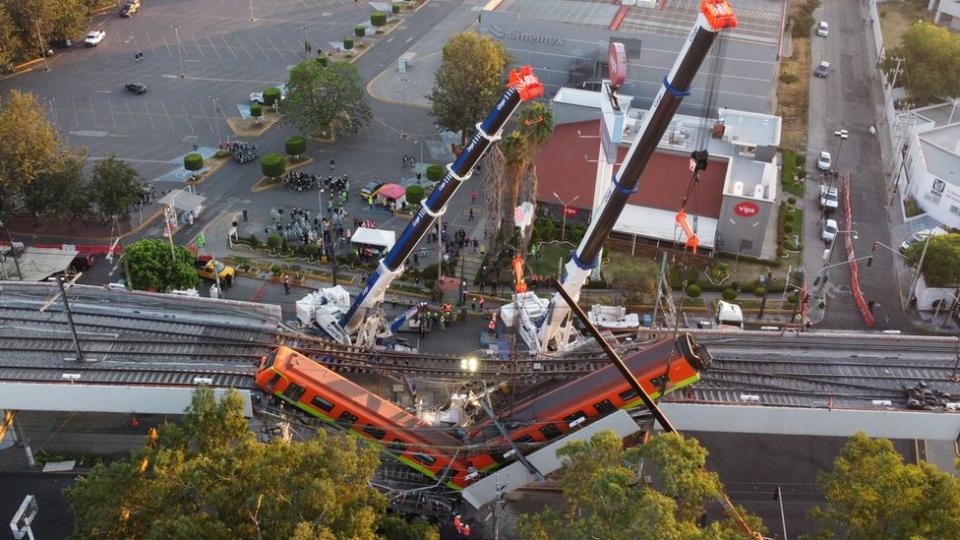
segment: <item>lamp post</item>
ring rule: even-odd
[[[402,88],[402,100],[405,109],[406,107],[406,84],[408,80],[406,77],[402,77],[398,80],[400,80]],[[405,140],[408,136],[404,129],[403,118],[402,114],[400,118],[401,126],[401,131],[400,138]]]
[[[562,221],[561,240],[565,240],[565,226],[567,214],[567,208],[574,202],[579,198],[579,195],[575,196],[568,202],[564,202],[556,192],[553,192],[554,197],[561,203],[562,207]]]
[[[249,0],[250,19],[251,23],[255,21],[254,11],[253,0]]]
[[[842,150],[843,143],[848,137],[848,132],[845,128],[834,132],[834,136],[839,138],[839,145],[836,158],[834,161],[834,167],[833,174],[834,176],[838,175],[839,171],[839,163]]]
[[[179,78],[185,78],[185,74],[183,65],[182,52],[182,48],[179,34],[179,30],[180,26],[177,24],[171,26],[175,30],[175,34],[177,43],[178,57],[179,61],[180,71]]]
[[[419,141],[415,140],[414,143],[415,144],[419,146],[420,159],[419,163],[423,164],[423,144]]]
[[[47,50],[40,31],[39,23],[39,19],[36,19],[35,21],[38,38],[40,49],[45,71],[50,71],[47,63],[46,54]]]
[[[831,262],[836,240],[841,234],[852,233],[855,240],[858,239],[858,231],[854,230],[838,230],[834,235],[831,241],[830,246],[825,252],[823,257],[824,261],[824,265],[819,271],[814,284],[820,284],[820,290],[822,290],[828,280],[828,273],[824,272],[831,266]],[[821,280],[820,274],[823,274],[823,279],[821,283]],[[817,295],[819,297],[819,291]]]

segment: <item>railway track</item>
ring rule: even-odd
[[[253,378],[254,368],[237,366],[233,369],[217,369],[194,366],[142,366],[90,364],[77,363],[71,366],[0,366],[0,381],[38,383],[57,383],[72,384],[76,382],[85,384],[139,386],[175,386],[195,387],[199,384],[206,384],[216,387],[229,387],[243,389],[256,389]]]

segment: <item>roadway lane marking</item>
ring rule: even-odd
[[[108,94],[112,93],[112,90],[96,90],[95,92],[97,93]]]
[[[176,130],[172,121],[170,114],[167,109],[163,100],[162,99],[160,100],[161,106],[167,119],[172,132],[176,133]]]
[[[236,53],[233,51],[233,47],[228,43],[222,33],[221,35],[219,36],[224,43],[225,45],[234,57],[236,59],[238,58]]]
[[[209,37],[210,36],[205,36],[205,38],[208,42],[209,43],[211,48],[214,52],[216,55],[218,59],[222,57],[221,56],[218,51],[216,47],[212,42]]]
[[[408,37],[405,41],[405,43],[410,43],[413,39],[413,37]]]
[[[92,137],[106,137],[109,133],[105,131],[81,130],[73,130],[68,132],[68,134],[73,136]]]
[[[230,79],[206,77],[189,76],[189,80],[200,81],[220,82],[231,83],[245,83],[264,84],[274,86],[283,84],[287,81],[270,81],[246,79]],[[169,74],[164,74],[160,77],[167,78],[179,78],[179,75]]]
[[[196,133],[196,131],[193,126],[191,121],[190,120],[190,116],[184,105],[182,105],[182,109],[184,113],[184,117],[189,126],[192,133]]]

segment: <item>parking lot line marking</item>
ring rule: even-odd
[[[296,50],[287,43],[283,37],[284,36],[278,36],[278,39],[284,44],[285,50],[292,53],[297,60],[299,60],[299,56],[297,50]]]
[[[205,56],[202,50],[202,49],[197,42],[197,40],[195,34],[192,38],[191,42],[197,49],[201,57]]]
[[[239,36],[235,36],[235,38],[238,42],[239,43],[241,48],[247,53],[251,60],[252,60],[256,59],[254,57],[247,47],[240,41]]]
[[[117,128],[116,116],[115,115],[114,109],[112,105],[112,99],[108,98],[108,104],[110,111],[112,121],[114,129],[115,128]]]
[[[130,108],[129,103],[129,99],[124,99],[124,103],[130,122],[133,127],[136,127],[136,121]]]
[[[194,128],[190,119],[190,115],[186,109],[185,106],[186,105],[182,105],[182,109],[184,113],[184,117],[189,126],[192,133],[196,133],[196,130]]]
[[[78,111],[78,106],[76,96],[72,96],[75,125],[76,128],[79,128],[80,126]]]
[[[284,52],[287,52],[286,51],[279,49],[276,45],[269,37],[270,36],[266,36],[266,39],[270,45],[270,48],[275,52],[282,58],[280,59],[284,59]]]
[[[96,113],[94,109],[91,96],[88,96],[88,102],[90,109],[90,113],[91,111],[93,125],[96,127],[97,125],[96,117]]]
[[[206,121],[211,132],[211,134],[216,134],[215,127],[210,118],[207,114],[204,106],[202,100],[198,100],[198,105],[199,103],[202,113],[202,118]],[[215,117],[213,121],[216,121]],[[216,114],[216,111],[213,112]]]
[[[235,59],[238,58],[236,54],[233,50],[233,47],[228,43],[222,33],[221,35],[219,36],[224,43],[225,45],[234,57]]]
[[[150,46],[151,51],[156,51],[156,46],[155,46],[150,38],[149,33],[145,33],[146,39]]]
[[[150,112],[148,108],[147,101],[145,100],[143,101],[142,102],[148,119],[151,125],[152,129],[156,130],[156,126],[154,121],[152,117],[153,116]]]
[[[160,100],[161,106],[167,119],[172,132],[176,132],[176,130],[172,121],[172,119],[167,109],[163,100],[162,99]]]
[[[270,57],[263,48],[257,41],[256,39],[251,36],[250,38],[258,48],[259,48],[265,59],[269,60],[271,58]]]
[[[216,55],[218,59],[222,57],[221,56],[218,51],[217,48],[212,42],[209,37],[210,36],[205,36],[205,38],[208,42],[209,43],[211,48],[214,52]]]
[[[172,55],[172,51],[169,44],[168,43],[163,34],[161,34],[161,37],[166,48],[168,53]]]

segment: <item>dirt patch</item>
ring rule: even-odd
[[[890,50],[899,46],[903,35],[910,26],[919,20],[927,22],[933,22],[928,12],[911,2],[887,2],[878,5],[878,12],[880,16],[880,23],[885,49]]]
[[[237,137],[259,137],[281,120],[281,115],[274,113],[264,111],[264,116],[259,120],[230,117],[227,120],[228,125]]]
[[[782,126],[781,147],[793,150],[799,154],[804,154],[806,145],[809,90],[810,80],[812,76],[810,69],[810,38],[793,38],[793,56],[782,59],[777,94],[778,109],[776,113],[782,117]]]

